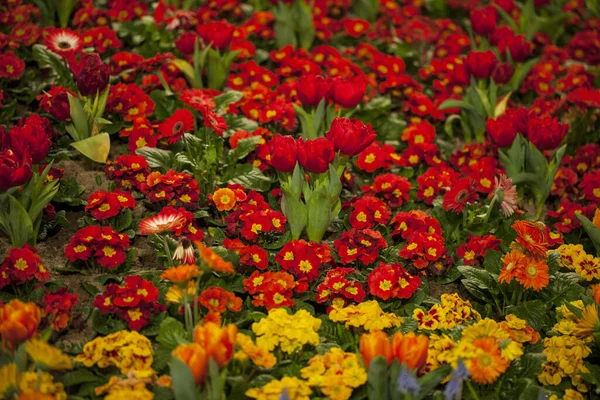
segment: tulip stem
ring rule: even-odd
[[[474,400],[480,400],[480,399],[472,384],[470,380],[466,380],[467,386]]]
[[[165,254],[167,258],[168,265],[169,267],[173,267],[174,266],[171,252],[170,247],[165,234],[162,238],[163,246],[164,246]]]

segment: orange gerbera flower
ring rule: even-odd
[[[169,280],[171,282],[177,284],[186,284],[190,280],[199,275],[201,275],[201,271],[199,271],[197,265],[181,265],[176,267],[172,267],[164,271],[160,276],[163,279]]]
[[[548,228],[543,222],[532,222],[521,220],[513,222],[512,228],[518,233],[516,241],[520,246],[536,255],[545,256],[550,246],[550,233]]]
[[[504,265],[500,272],[498,279],[499,283],[510,283],[512,279],[516,277],[519,271],[523,268],[523,264],[525,260],[525,255],[518,250],[512,250],[503,257],[502,260]]]
[[[516,280],[527,289],[534,289],[535,291],[539,291],[548,285],[549,281],[549,268],[545,261],[546,260],[538,260],[526,257],[523,265],[516,277]]]
[[[216,206],[219,211],[228,211],[234,208],[236,203],[236,199],[235,192],[228,188],[222,188],[216,190],[213,195],[212,199]]]
[[[235,273],[232,263],[225,260],[210,248],[205,246],[201,241],[194,241],[194,243],[198,248],[201,260],[211,269],[215,271],[231,274]]]
[[[494,338],[488,338],[481,338],[477,339],[473,342],[473,346],[478,349],[477,354],[471,361],[468,369],[471,374],[473,381],[482,384],[490,384],[496,381],[500,375],[504,373],[509,366],[509,362],[502,358],[500,349]]]

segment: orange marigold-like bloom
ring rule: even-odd
[[[236,201],[236,196],[234,191],[228,188],[220,188],[215,191],[212,197],[212,201],[214,202],[216,206],[219,211],[228,211],[234,208]]]
[[[600,284],[595,284],[591,286],[592,293],[592,297],[597,304],[600,304]]]
[[[521,220],[513,222],[512,228],[518,233],[516,241],[520,246],[538,256],[545,256],[550,246],[550,233],[548,228],[543,222],[532,222]]]
[[[516,276],[516,280],[527,289],[532,289],[536,291],[539,291],[548,285],[549,281],[549,268],[544,260],[537,260],[526,257],[523,267],[519,271],[518,275]]]
[[[495,338],[488,337],[476,339],[473,343],[473,346],[478,349],[476,356],[470,361],[469,371],[474,382],[485,384],[490,384],[496,381],[500,375],[504,373],[509,366],[509,362],[502,358],[500,349]]]
[[[41,311],[33,302],[24,303],[16,298],[8,303],[0,306],[0,336],[2,340],[3,349],[14,350],[17,345],[33,337],[37,329],[41,319]]]
[[[205,264],[211,269],[215,271],[231,274],[235,273],[232,263],[225,260],[210,248],[205,246],[201,241],[194,241],[194,243],[197,247],[199,251],[200,257]]]
[[[199,271],[197,265],[181,265],[176,267],[172,267],[164,271],[160,276],[162,279],[166,279],[175,284],[185,284],[189,281],[197,276],[201,275],[201,271]]]
[[[500,272],[498,279],[499,283],[510,283],[512,279],[516,277],[518,273],[522,268],[525,260],[525,255],[518,250],[513,250],[503,256],[502,260],[504,265]]]

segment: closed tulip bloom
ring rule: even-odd
[[[476,33],[483,36],[487,36],[491,34],[495,31],[497,23],[497,11],[493,5],[489,5],[484,7],[473,10],[470,15],[470,19],[473,30]]]
[[[76,77],[76,82],[77,88],[82,95],[85,96],[95,95],[97,93],[102,93],[108,84],[110,75],[110,70],[108,65],[103,63],[100,57],[97,53],[91,53],[83,56],[81,63],[82,66]]]
[[[209,359],[203,346],[197,343],[190,344],[182,344],[173,350],[172,355],[176,357],[186,364],[192,373],[195,383],[199,384],[203,382],[206,377],[208,368],[208,361]]]
[[[390,342],[386,333],[382,331],[373,331],[373,332],[362,335],[360,341],[360,351],[366,368],[368,368],[372,360],[380,355],[385,358],[388,366],[392,363],[392,350]]]
[[[202,345],[206,351],[208,358],[212,358],[216,362],[220,368],[224,367],[232,358],[236,341],[237,331],[237,326],[232,324],[222,327],[212,322],[207,322],[196,327],[194,333],[194,342]]]
[[[269,140],[270,165],[275,169],[282,172],[291,172],[294,170],[297,160],[297,142],[292,136],[288,135],[284,136],[278,134]]]
[[[527,127],[527,138],[540,150],[551,150],[555,149],[560,145],[568,130],[568,125],[559,122],[557,118],[547,117],[543,117],[541,118],[530,118]]]
[[[308,172],[315,173],[323,173],[327,171],[335,156],[335,151],[331,142],[325,138],[319,138],[312,140],[304,141],[301,137],[297,142],[297,149],[298,161],[303,168]]]
[[[299,79],[296,89],[297,95],[303,106],[316,106],[327,96],[330,89],[330,81],[319,75],[309,75],[303,76]]]
[[[197,27],[197,33],[202,39],[205,45],[211,44],[211,47],[223,51],[228,50],[232,40],[235,27],[223,20],[219,21],[202,24]]]
[[[500,63],[496,64],[491,76],[495,83],[500,85],[508,83],[512,77],[514,73],[515,69],[513,65],[509,63],[505,62]]]
[[[359,120],[336,117],[333,121],[330,129],[326,136],[328,140],[332,142],[334,149],[348,156],[354,156],[358,154],[375,141],[376,135],[369,124],[366,125]]]
[[[33,302],[24,303],[16,298],[8,303],[0,306],[0,336],[2,340],[3,349],[14,350],[17,345],[33,337],[37,329],[41,319],[41,311]]]
[[[466,65],[469,72],[477,79],[486,79],[490,77],[495,68],[498,61],[496,54],[489,50],[484,52],[476,51],[472,51],[468,53],[466,60]]]
[[[405,364],[408,368],[418,370],[422,368],[426,363],[429,343],[428,337],[424,335],[417,335],[413,332],[404,335],[400,332],[396,332],[393,337],[391,345],[393,357],[397,359],[401,364]]]
[[[337,78],[332,81],[330,91],[330,97],[333,102],[345,108],[354,108],[361,102],[366,93],[366,83],[364,79],[360,77],[355,78],[350,80],[346,80],[341,78]]]

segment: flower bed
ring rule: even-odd
[[[588,0],[399,1],[388,0],[182,1],[7,0],[0,10],[0,399],[292,399],[600,399],[600,29],[598,5]]]

